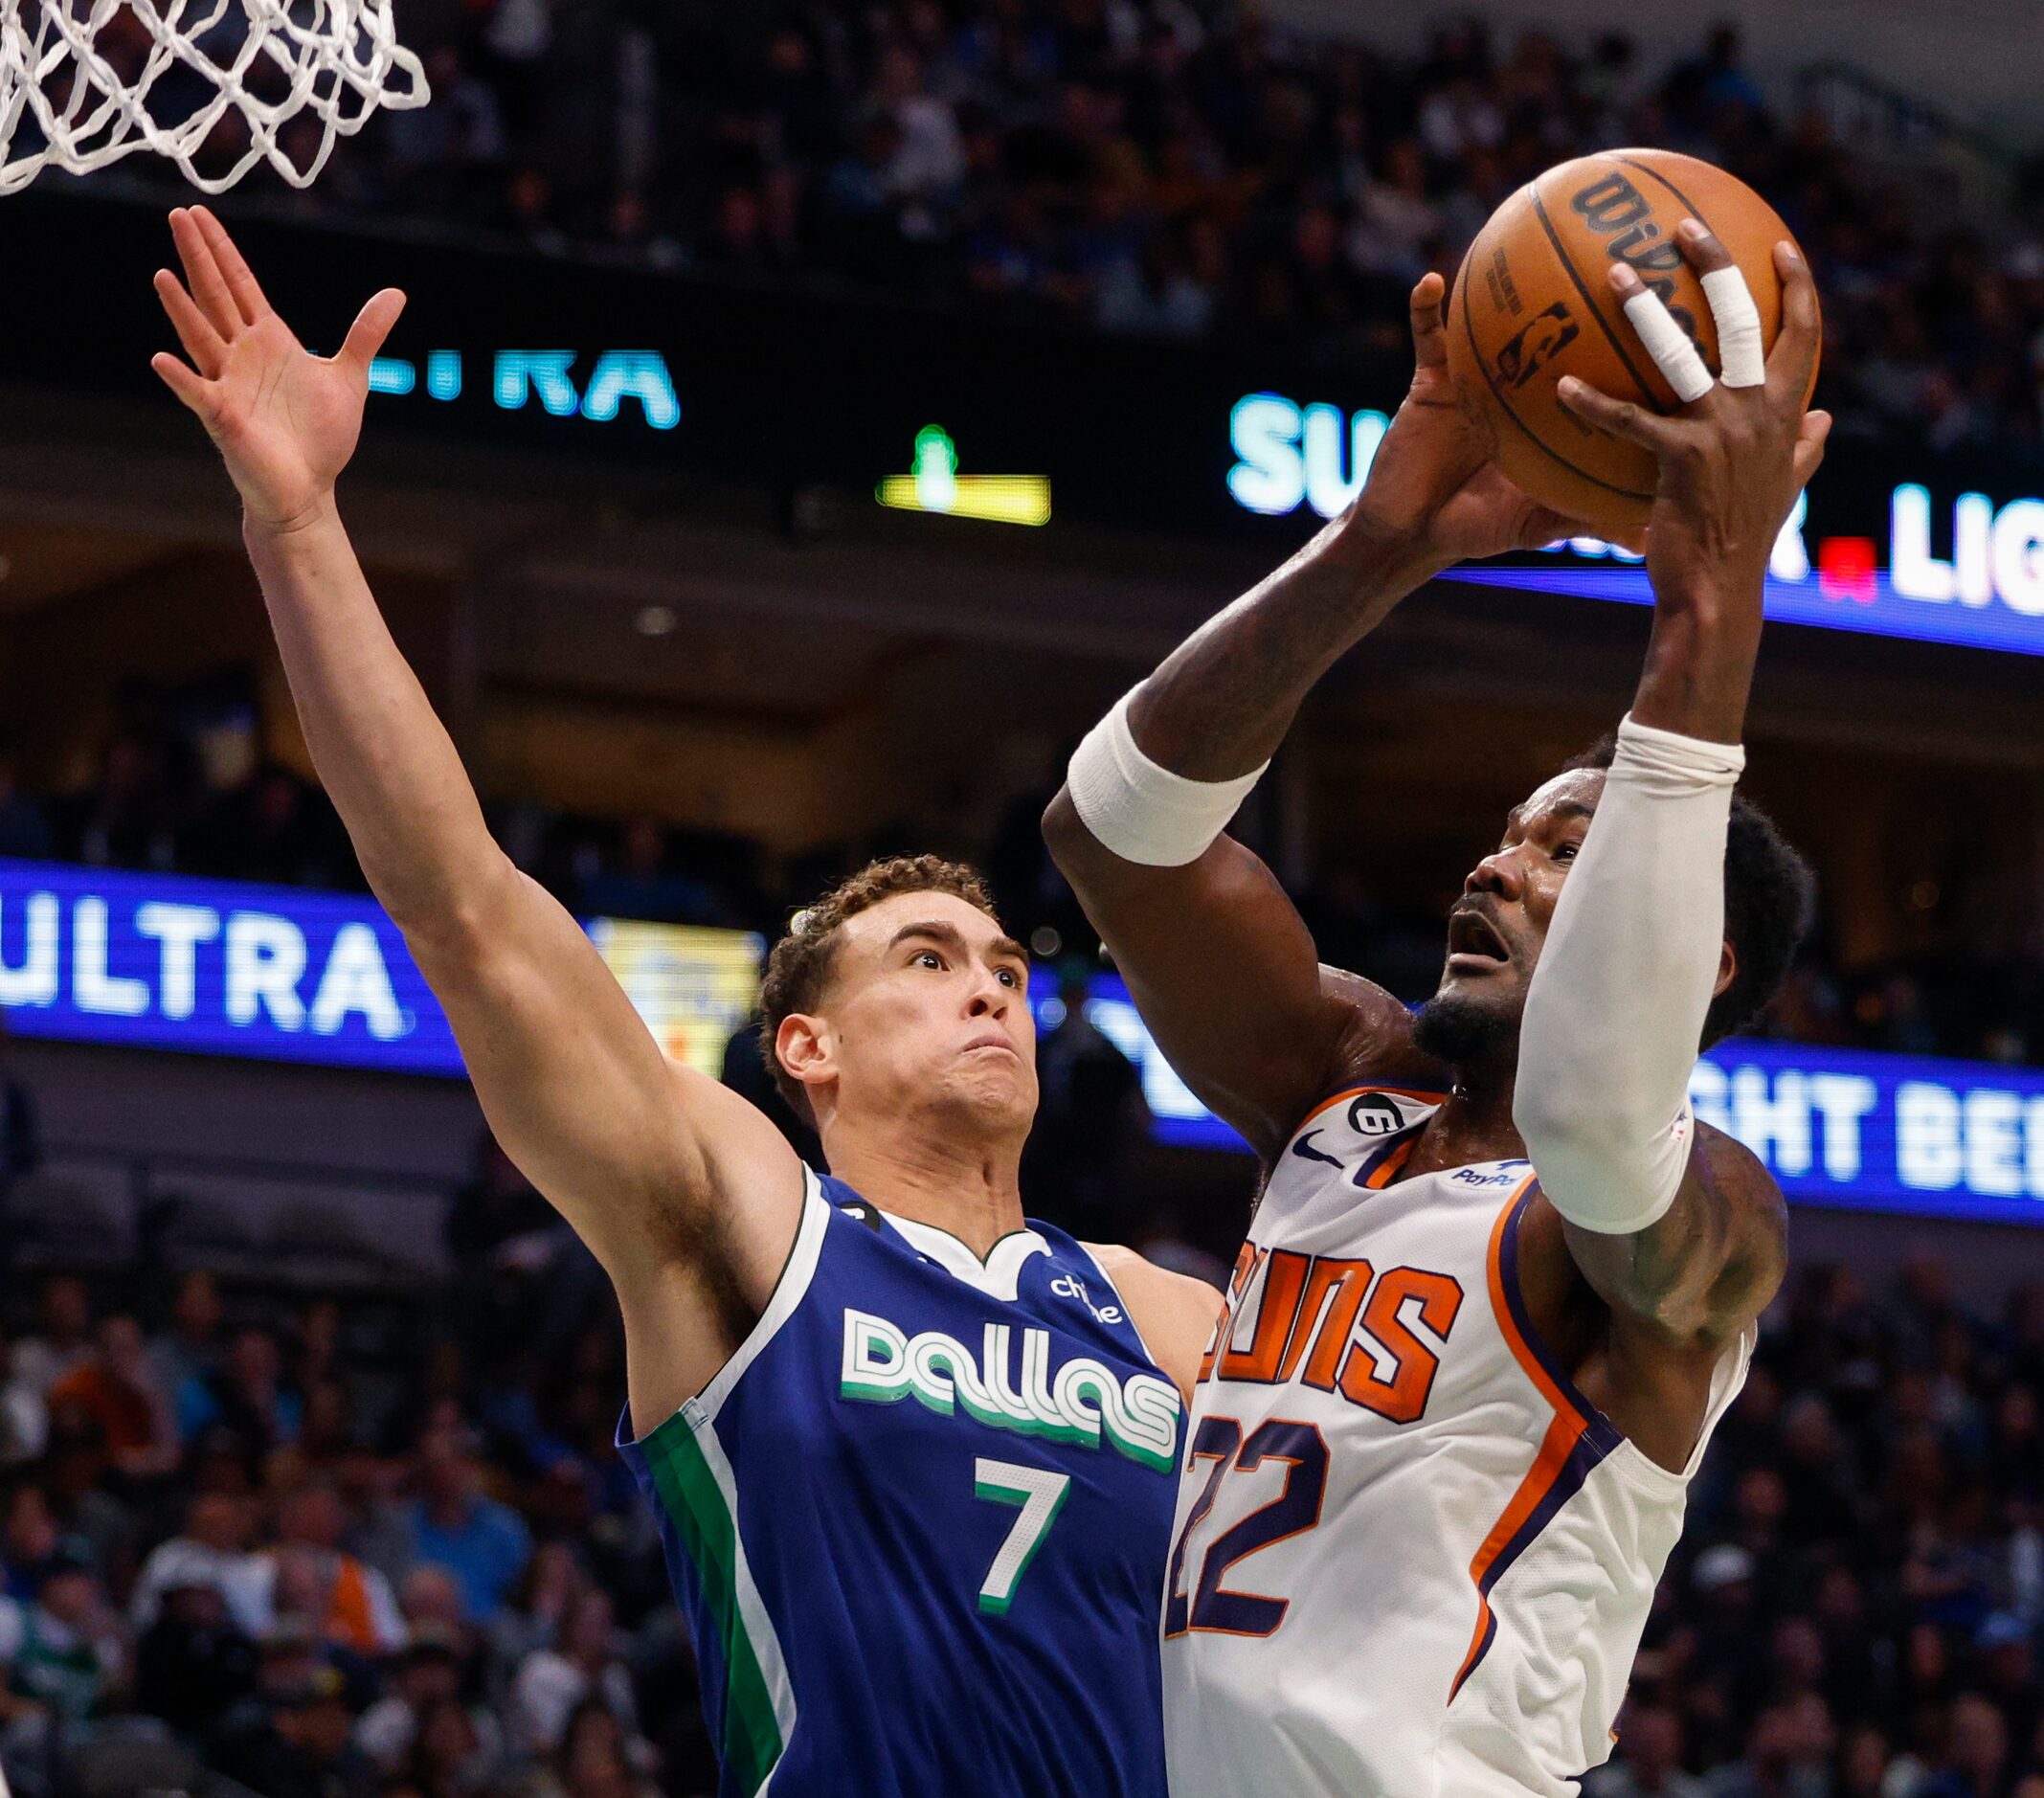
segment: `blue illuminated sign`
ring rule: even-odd
[[[1391,419],[1382,412],[1364,410],[1349,415],[1332,404],[1314,403],[1302,407],[1278,394],[1263,393],[1243,397],[1231,411],[1230,443],[1238,459],[1227,477],[1229,491],[1240,506],[1264,515],[1282,517],[1306,503],[1322,519],[1336,518],[1359,492]]]
[[[1763,1157],[1790,1198],[1801,1203],[2033,1224],[2044,1223],[2044,1072],[2000,1066],[1739,1040],[1719,1045],[1698,1064],[1690,1086],[1697,1117],[1737,1136]]]
[[[1904,482],[1888,495],[1885,546],[1873,535],[1810,535],[1803,500],[1775,545],[1765,595],[1765,616],[1782,621],[2044,656],[2044,499],[2018,497],[2001,503],[1979,491],[1939,495],[1924,485]],[[1239,399],[1230,416],[1230,444],[1236,459],[1225,479],[1235,505],[1259,515],[1285,516],[1305,506],[1321,518],[1336,517],[1360,489],[1389,424],[1387,415],[1259,393]],[[1551,566],[1471,564],[1449,571],[1446,579],[1643,605],[1652,604],[1651,585],[1637,559],[1591,537],[1560,546]]]
[[[0,861],[0,1007],[16,1035],[457,1077],[465,1072],[449,1026],[394,927],[372,899],[256,885]],[[1798,1203],[2044,1224],[2044,1070],[1737,1040],[1700,1059],[1690,1086],[1697,1116],[1746,1142]],[[753,1007],[762,945],[756,935],[595,921],[590,931],[668,1051],[713,1071],[729,1035]],[[1157,1141],[1177,1146],[1243,1150],[1241,1138],[1205,1110],[1162,1058],[1118,976],[1096,976],[1087,1003],[1089,1020],[1136,1065]],[[1037,986],[1039,1027],[1052,1028],[1063,1014],[1053,980]]]
[[[660,352],[644,349],[605,351],[594,361],[586,385],[578,389],[573,371],[579,353],[571,349],[504,349],[491,358],[489,392],[499,409],[520,411],[534,399],[549,416],[609,422],[618,419],[624,400],[636,401],[644,423],[658,430],[671,430],[680,422],[681,409],[668,365]],[[463,357],[457,349],[431,350],[425,360],[425,393],[442,402],[459,400],[464,386]],[[419,367],[410,359],[381,355],[371,362],[369,383],[371,393],[400,397],[413,394],[419,386]]]
[[[0,861],[0,1005],[15,1034],[150,1048],[168,1048],[446,1075],[463,1072],[450,1028],[390,919],[371,899],[240,884]]]
[[[455,1077],[466,1075],[451,1028],[394,925],[371,898],[226,882],[0,861],[0,1004],[11,1031],[33,1037]],[[729,1038],[755,1010],[764,943],[754,933],[596,918],[584,924],[603,958],[667,1053],[715,1077]]]
[[[1790,1199],[1801,1204],[2044,1225],[2044,1071],[1739,1039],[1719,1045],[1699,1061],[1690,1086],[1697,1117],[1740,1138],[1764,1160]],[[1239,1135],[1205,1109],[1163,1060],[1118,977],[1101,974],[1092,980],[1088,1016],[1137,1066],[1157,1142],[1179,1147],[1247,1151]],[[1061,1000],[1044,993],[1037,999],[1040,1027],[1048,1028],[1062,1014]]]

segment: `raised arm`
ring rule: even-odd
[[[371,883],[447,1012],[485,1113],[506,1152],[573,1225],[611,1275],[627,1315],[635,1416],[657,1423],[712,1376],[771,1288],[794,1235],[801,1193],[800,1167],[773,1125],[741,1098],[666,1059],[582,930],[558,903],[515,867],[491,838],[458,753],[385,625],[339,517],[333,488],[359,438],[370,364],[404,304],[393,289],[373,296],[331,361],[310,356],[271,306],[222,226],[203,208],[170,214],[186,280],[160,270],[155,286],[191,362],[159,353],[154,369],[206,425],[243,498],[245,533],[309,749]]]
[[[1647,662],[1593,820],[1562,889],[1526,1001],[1514,1114],[1578,1268],[1619,1320],[1654,1341],[1711,1353],[1752,1321],[1779,1286],[1785,1256],[1781,1194],[1759,1162],[1733,1140],[1697,1131],[1688,1106],[1687,1085],[1714,998],[1735,977],[1738,943],[1726,941],[1724,893],[1728,820],[1743,756],[1739,745],[1760,640],[1765,577],[1776,533],[1821,458],[1829,416],[1804,411],[1819,342],[1815,293],[1807,269],[1786,243],[1775,255],[1785,292],[1783,331],[1763,367],[1751,300],[1726,251],[1698,227],[1685,226],[1680,239],[1717,310],[1725,371],[1715,386],[1680,332],[1637,315],[1654,303],[1628,268],[1613,279],[1649,345],[1697,363],[1676,391],[1704,391],[1674,416],[1661,417],[1564,379],[1561,399],[1590,424],[1653,449],[1660,471],[1647,551],[1656,607]]]
[[[1441,278],[1428,275],[1411,295],[1416,374],[1356,504],[1281,569],[1194,634],[1095,732],[1044,820],[1049,847],[1125,976],[1166,1058],[1202,1100],[1266,1154],[1275,1152],[1310,1104],[1363,1059],[1401,1007],[1369,982],[1321,967],[1305,923],[1261,860],[1220,830],[1285,736],[1305,695],[1333,663],[1430,576],[1463,559],[1552,541],[1579,528],[1527,500],[1490,464],[1488,444],[1459,403],[1448,364]]]

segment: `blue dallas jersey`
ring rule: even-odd
[[[619,1445],[659,1515],[673,1585],[697,1645],[706,1712],[723,1762],[719,1798],[772,1792],[789,1798],[971,1798],[1164,1797],[1158,1622],[1175,1495],[1181,1397],[1154,1365],[1105,1271],[1072,1237],[1040,1224],[1002,1240],[984,1264],[946,1232],[880,1213],[841,1182],[811,1176],[789,1266],[757,1327],[707,1390],[641,1440]]]

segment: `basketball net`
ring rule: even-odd
[[[396,41],[390,0],[0,0],[0,195],[20,190],[49,166],[81,175],[144,149],[174,161],[191,184],[209,192],[223,191],[263,160],[296,187],[307,187],[326,164],[337,137],[354,134],[377,107],[409,108],[426,103],[429,90],[418,58]],[[235,162],[225,174],[201,174],[193,159],[217,130]],[[290,129],[303,116],[315,130]]]

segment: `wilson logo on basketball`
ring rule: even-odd
[[[1694,342],[1698,328],[1694,313],[1675,300],[1676,284],[1669,276],[1684,266],[1679,247],[1651,217],[1651,204],[1628,177],[1613,170],[1576,191],[1569,200],[1570,207],[1593,233],[1606,240],[1604,248],[1610,260],[1628,262],[1661,301]]]

